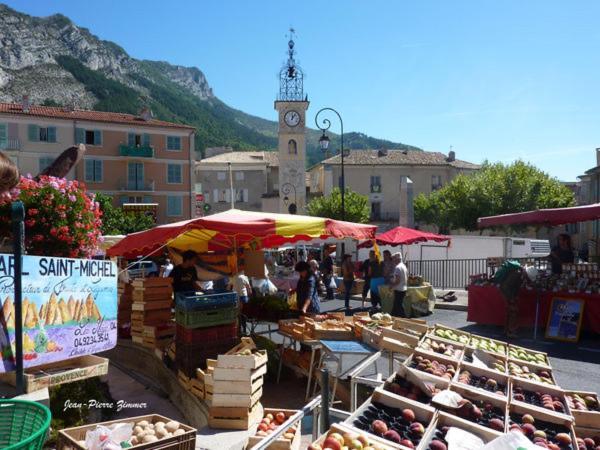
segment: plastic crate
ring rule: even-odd
[[[233,292],[225,292],[221,293],[201,295],[185,296],[180,294],[176,296],[176,307],[185,311],[201,311],[235,307],[237,303],[237,294]]]
[[[237,306],[233,307],[202,311],[186,311],[177,307],[176,310],[176,320],[177,324],[188,328],[204,328],[233,323],[238,320],[239,311]]]
[[[0,448],[8,450],[41,450],[47,437],[51,419],[51,412],[47,407],[38,403],[24,400],[0,399]]]
[[[211,343],[217,343],[222,340],[234,338],[237,338],[239,330],[237,321],[228,324],[207,328],[187,328],[177,324],[176,337],[177,342],[181,342],[187,344],[192,344],[208,342]]]

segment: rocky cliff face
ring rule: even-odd
[[[140,61],[130,57],[122,48],[111,42],[100,40],[86,29],[78,26],[61,14],[43,18],[32,17],[15,11],[4,5],[0,5],[0,101],[17,101],[26,93],[34,103],[41,103],[49,99],[62,104],[75,104],[82,107],[92,107],[95,102],[94,95],[86,91],[82,83],[78,82],[70,73],[56,64],[55,58],[59,55],[67,55],[77,59],[87,67],[137,90],[143,91],[129,75],[133,74],[142,75],[154,82],[156,77],[145,68],[152,65],[160,69],[160,76],[186,89],[193,95],[206,100],[214,95],[204,75],[199,69],[174,66],[164,62]]]

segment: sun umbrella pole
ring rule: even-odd
[[[20,201],[12,202],[13,239],[15,244],[13,250],[14,256],[14,296],[15,318],[15,350],[16,372],[16,385],[17,395],[24,394],[23,354],[23,346],[22,293],[22,260],[24,245],[24,222],[25,212],[23,203]]]

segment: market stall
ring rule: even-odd
[[[544,264],[537,272],[519,291],[517,299],[518,303],[520,324],[531,326],[537,323],[539,327],[546,327],[553,312],[552,305],[558,300],[570,303],[578,303],[582,318],[578,327],[596,333],[600,332],[600,275],[597,264],[563,264],[562,274],[551,274],[549,264]],[[600,219],[600,203],[567,208],[544,209],[518,213],[478,218],[479,228],[516,225],[553,226]],[[473,278],[473,282],[468,288],[468,320],[485,324],[504,325],[506,316],[506,302],[499,290],[485,274]]]

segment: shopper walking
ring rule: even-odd
[[[354,284],[354,265],[352,261],[352,256],[349,254],[345,254],[343,260],[341,267],[344,287],[344,294],[345,308],[346,312],[350,312],[350,299],[352,291]]]
[[[377,308],[381,306],[381,298],[379,292],[379,287],[384,284],[383,271],[383,266],[382,262],[378,259],[376,254],[374,250],[371,250],[369,254],[369,276],[370,280],[371,302],[373,307]]]
[[[360,269],[362,273],[363,277],[364,283],[362,291],[362,308],[364,308],[367,297],[370,291],[370,278],[369,269],[370,259],[368,258],[362,262]]]
[[[383,251],[383,276],[386,284],[390,284],[393,278],[395,267],[396,265],[393,260],[391,252],[388,250]]]
[[[405,314],[403,306],[403,302],[407,292],[408,272],[407,268],[403,261],[402,254],[399,252],[393,255],[393,261],[395,265],[393,276],[394,303],[393,305],[392,316],[397,317],[405,317]]]
[[[331,256],[331,251],[328,247],[324,251],[324,257],[321,266],[321,273],[326,289],[326,300],[334,300],[334,290],[333,286],[335,285],[333,278],[334,272],[333,274],[334,266],[333,259]]]
[[[320,313],[320,303],[317,288],[317,280],[308,263],[302,261],[296,264],[295,269],[299,274],[299,278],[296,289],[297,308],[303,313]]]

